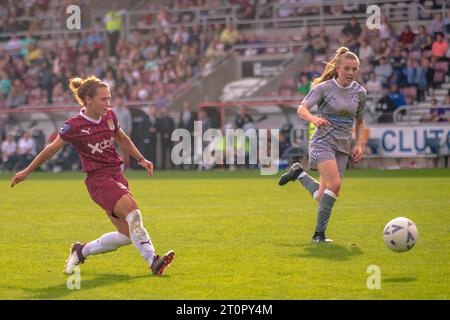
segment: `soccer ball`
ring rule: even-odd
[[[386,246],[393,251],[398,252],[404,252],[410,250],[414,246],[418,239],[418,231],[415,223],[408,219],[404,217],[397,217],[386,224],[383,234],[383,238]]]

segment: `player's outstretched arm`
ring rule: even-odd
[[[129,154],[137,160],[138,164],[147,170],[149,176],[153,176],[153,163],[145,159],[145,158],[139,151],[131,140],[123,130],[120,128],[114,136],[115,139],[118,143],[125,154]]]
[[[61,138],[58,135],[55,140],[50,144],[45,147],[34,159],[27,168],[21,171],[16,173],[12,179],[11,187],[25,180],[29,174],[42,165],[46,161],[54,155],[64,146],[66,142]]]

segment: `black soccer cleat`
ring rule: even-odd
[[[327,242],[331,242],[334,240],[329,239],[326,237],[324,232],[315,232],[311,240],[311,241],[315,243]]]
[[[281,176],[279,180],[279,185],[282,186],[289,182],[290,181],[295,181],[298,177],[304,170],[303,171],[303,166],[298,162],[297,162],[293,164],[288,171]]]

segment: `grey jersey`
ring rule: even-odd
[[[350,154],[352,131],[355,119],[363,119],[366,105],[366,96],[367,92],[360,84],[355,81],[348,87],[343,87],[338,84],[334,78],[314,86],[301,103],[310,108],[316,105],[318,106],[318,115],[328,120],[332,124],[329,126],[324,126],[316,128],[309,144],[318,145],[325,145],[343,153]]]

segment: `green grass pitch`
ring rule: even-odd
[[[163,277],[151,276],[144,262],[132,245],[111,253],[89,257],[81,269],[79,290],[69,290],[66,285],[67,277],[61,273],[72,241],[91,241],[104,233],[113,231],[113,227],[100,208],[92,202],[86,190],[81,173],[52,174],[36,172],[12,190],[9,186],[11,174],[0,174],[0,299],[303,299],[450,299],[450,169],[436,170],[407,170],[395,171],[355,170],[346,172],[340,196],[333,211],[327,234],[334,242],[330,244],[312,244],[310,240],[316,220],[316,204],[298,182],[278,187],[278,176],[260,176],[258,172],[180,172],[157,172],[151,179],[142,171],[126,173],[133,194],[144,216],[144,223],[159,254],[173,248],[177,254]],[[405,216],[416,222],[420,235],[419,241],[411,251],[399,254],[386,249],[382,239],[383,226],[397,216]],[[381,289],[367,289],[370,265],[380,267]]]

